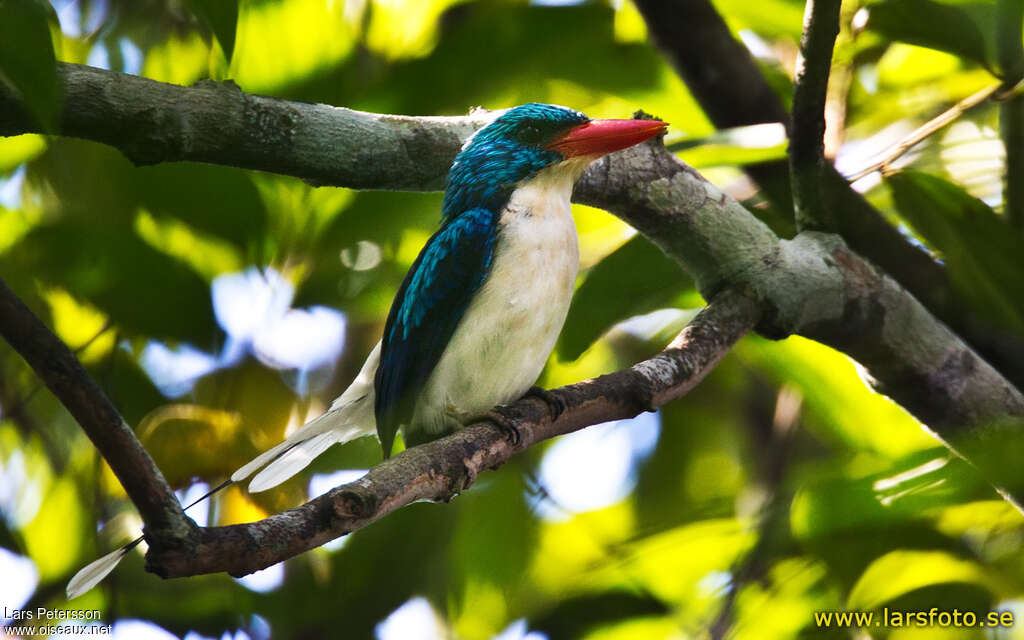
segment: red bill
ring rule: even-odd
[[[586,123],[572,128],[564,135],[546,146],[548,149],[557,151],[567,158],[588,155],[603,155],[633,146],[665,131],[668,125],[663,122],[655,120],[614,119],[592,120]]]

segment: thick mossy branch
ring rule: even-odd
[[[489,116],[448,118],[416,118],[365,113],[328,105],[303,103],[244,93],[234,82],[201,81],[189,88],[80,65],[59,63],[58,75],[63,84],[65,105],[60,124],[60,134],[101,142],[115,147],[137,165],[182,161],[208,162],[295,176],[314,184],[342,185],[358,189],[441,190],[451,161],[466,137],[489,120]],[[0,136],[37,131],[37,126],[12,93],[0,83]]]
[[[720,129],[766,122],[780,122],[789,127],[790,116],[744,45],[735,38],[710,0],[635,0],[652,39],[685,82],[712,122]],[[945,267],[912,243],[891,224],[828,163],[822,170],[822,187],[826,210],[836,232],[857,252],[885,270],[941,320],[953,329],[1020,388],[1024,388],[1024,342],[992,331],[989,323],[956,295]],[[760,187],[775,207],[788,209],[793,202],[787,161],[774,161],[744,166],[744,170]],[[1023,190],[1024,180],[1015,183]]]

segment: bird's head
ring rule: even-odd
[[[517,185],[548,167],[564,163],[573,171],[575,179],[587,164],[603,155],[631,146],[663,132],[667,124],[654,120],[592,120],[581,112],[555,105],[531,103],[509,109],[471,137],[456,157],[448,177],[443,210],[446,219],[472,207],[484,207],[496,211],[503,206]]]

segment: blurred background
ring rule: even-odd
[[[141,523],[117,481],[75,423],[6,343],[0,352],[0,607],[100,609],[118,638],[449,638],[556,639],[869,637],[866,632],[815,627],[815,610],[1009,610],[1024,618],[1024,520],[972,467],[953,457],[900,407],[865,386],[853,361],[801,337],[776,342],[746,337],[697,389],[657,413],[587,429],[524,452],[447,505],[415,504],[341,540],[241,580],[221,574],[167,582],[145,572],[140,548],[95,590],[68,604],[63,587],[78,568],[139,534]],[[376,340],[400,280],[439,220],[440,194],[372,192],[310,186],[297,179],[216,166],[181,163],[137,168],[109,146],[67,138],[26,135],[0,139],[0,274],[78,355],[131,424],[183,500],[190,500],[326,406],[348,383]],[[203,78],[233,79],[244,91],[392,114],[451,115],[536,101],[568,105],[595,117],[626,117],[639,108],[673,124],[666,143],[709,179],[747,203],[781,234],[793,233],[788,217],[756,192],[740,165],[785,159],[783,127],[770,125],[718,132],[650,41],[643,18],[631,1],[311,0],[52,0],[41,42],[26,30],[8,41],[44,60],[48,35],[57,58],[187,86]],[[995,2],[847,1],[836,52],[826,151],[844,175],[854,174],[925,120],[997,81],[984,56],[995,24]],[[904,198],[875,172],[853,183],[905,236],[954,268],[959,294],[1003,331],[1021,333],[1019,231],[1002,230],[1004,151],[995,103],[985,101],[902,157]],[[622,222],[602,211],[575,205],[583,268],[568,323],[539,384],[551,388],[619,369],[658,352],[703,304],[686,274]],[[190,513],[200,525],[245,522],[291,507],[356,477],[381,458],[376,440],[337,447],[280,489],[252,496],[235,488]],[[804,10],[799,0],[719,0],[713,3],[787,105]],[[1015,629],[871,629],[870,638],[1024,638],[1021,624]],[[932,218],[915,215],[921,204],[954,203]],[[951,22],[932,5],[961,12],[968,22]]]

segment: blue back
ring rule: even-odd
[[[378,432],[385,454],[389,456],[398,427],[411,421],[417,397],[442,355],[472,299],[488,275],[497,238],[499,218],[517,184],[565,158],[559,153],[542,147],[567,129],[589,121],[583,114],[563,107],[533,103],[511,109],[476,133],[454,160],[447,182],[440,228],[428,241],[402,283],[388,315],[382,342],[381,361],[375,377],[375,412]],[[409,434],[416,429],[414,425],[405,432],[411,442],[417,439]]]

